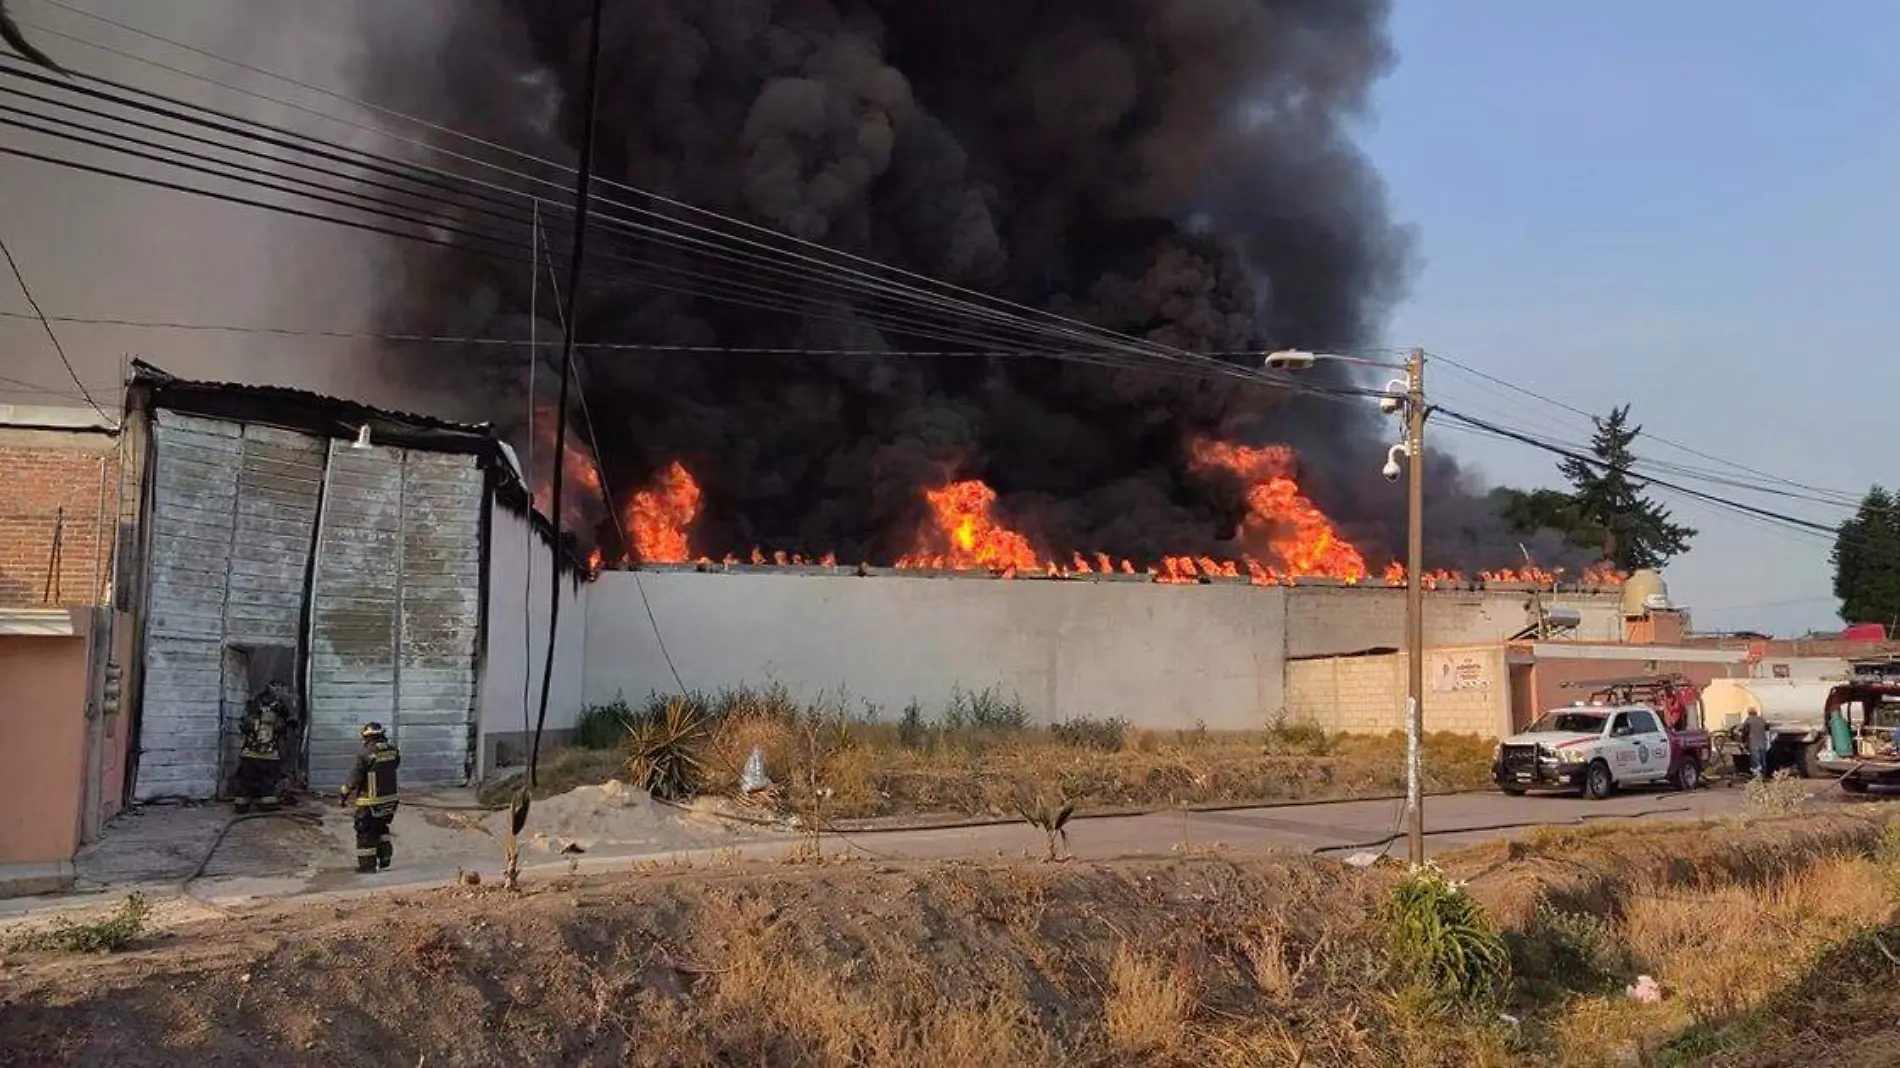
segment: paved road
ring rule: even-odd
[[[1069,825],[1069,851],[1079,860],[1102,860],[1217,848],[1239,851],[1330,849],[1343,859],[1351,847],[1394,834],[1401,810],[1399,801],[1380,800],[1078,819]],[[1716,788],[1688,794],[1631,792],[1598,803],[1562,796],[1511,798],[1494,792],[1427,798],[1428,851],[1443,852],[1522,833],[1535,825],[1573,822],[1583,817],[1699,820],[1733,813],[1741,807],[1741,790]],[[1019,823],[948,829],[899,830],[824,836],[824,849],[892,860],[938,860],[1041,856],[1042,832]],[[344,895],[451,881],[458,866],[439,862],[376,878],[371,887],[354,875],[330,872],[292,886],[284,880],[206,880],[195,885],[198,896],[231,904],[247,896]],[[722,848],[647,855],[601,848],[573,861],[524,865],[524,877],[573,870],[581,873],[623,871],[636,859],[705,863],[723,859],[770,860],[807,846],[800,838],[776,837],[739,839]],[[487,854],[467,866],[493,871],[495,858]],[[1392,845],[1394,855],[1404,855],[1401,840]]]
[[[1079,819],[1069,825],[1069,852],[1082,861],[1165,855],[1218,848],[1249,853],[1268,849],[1323,850],[1343,859],[1357,848],[1381,849],[1377,842],[1398,830],[1401,802],[1382,800],[1275,806],[1215,812],[1185,812]],[[1428,852],[1439,853],[1525,832],[1532,826],[1609,818],[1699,820],[1732,814],[1741,808],[1742,790],[1717,787],[1691,793],[1626,793],[1598,803],[1565,796],[1508,797],[1494,792],[1427,798]],[[394,872],[364,879],[341,869],[290,877],[205,877],[192,885],[194,898],[226,907],[290,897],[316,900],[451,883],[463,866],[491,874],[499,860],[494,841],[482,838],[472,852],[453,856],[439,854]],[[1042,832],[1019,823],[950,829],[881,831],[824,837],[827,853],[845,849],[887,860],[917,860],[1041,856]],[[602,847],[572,861],[524,863],[524,878],[574,870],[584,873],[624,871],[637,859],[709,862],[718,859],[774,859],[806,845],[795,836],[737,837],[723,848],[656,854]],[[0,901],[0,921],[79,903],[113,900],[128,887],[117,886],[90,897]],[[155,884],[146,888],[162,897],[176,895],[176,884]],[[1842,797],[1827,784],[1814,784],[1830,800]],[[1394,856],[1404,856],[1403,839],[1390,844]]]
[[[1375,842],[1396,832],[1403,807],[1399,801],[1384,800],[1078,820],[1069,825],[1069,846],[1076,858],[1093,860],[1146,855],[1164,855],[1184,849],[1220,846],[1244,852],[1275,848],[1309,851],[1327,848],[1342,858],[1351,850],[1335,848]],[[1598,803],[1565,796],[1510,797],[1492,792],[1426,799],[1427,852],[1446,852],[1495,838],[1520,835],[1529,827],[1504,825],[1555,823],[1610,817],[1701,820],[1737,812],[1741,801],[1741,790],[1716,788],[1692,793],[1628,793]],[[1042,849],[1042,832],[1018,824],[953,830],[889,832],[849,837],[850,843],[894,858],[923,859],[1017,855]],[[1404,855],[1402,840],[1392,846],[1395,854]]]

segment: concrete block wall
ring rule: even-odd
[[[1405,590],[1385,586],[1349,587],[1298,585],[1286,589],[1288,657],[1326,656],[1360,652],[1375,648],[1398,648],[1404,645]],[[1486,644],[1507,639],[1534,620],[1534,595],[1527,590],[1502,588],[1477,590],[1434,590],[1427,593],[1424,625],[1426,646],[1436,648]],[[1621,640],[1617,594],[1567,593],[1545,598],[1549,605],[1577,609],[1583,621],[1577,637],[1586,640]]]
[[[1149,583],[834,574],[650,572],[606,572],[589,588],[586,601],[584,696],[591,703],[678,690],[655,638],[655,622],[685,688],[702,691],[780,683],[805,699],[846,694],[852,703],[894,718],[913,699],[933,713],[948,704],[954,692],[990,689],[1019,698],[1035,723],[1120,716],[1143,728],[1261,729],[1281,708],[1287,589],[1233,585],[1177,586]]]
[[[1288,718],[1334,732],[1381,733],[1403,729],[1407,687],[1407,658],[1404,653],[1289,661],[1286,668],[1286,703]],[[1427,652],[1426,689],[1423,704],[1425,730],[1498,737],[1508,721],[1509,696],[1504,651],[1498,647]],[[1451,680],[1439,681],[1448,668]]]
[[[542,740],[544,747],[561,744],[571,736],[583,703],[587,595],[594,589],[568,568],[556,573],[549,540],[522,514],[491,498],[487,598],[477,702],[480,737],[476,773],[479,778],[502,768],[525,764],[540,706],[541,686],[548,644],[549,581],[559,582],[561,597],[555,661]]]

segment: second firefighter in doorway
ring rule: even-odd
[[[280,684],[273,683],[248,702],[240,725],[241,743],[239,764],[232,794],[235,808],[242,813],[255,805],[267,810],[276,808],[280,801],[279,790],[293,718],[287,698]]]
[[[390,742],[381,723],[371,722],[360,727],[362,746],[342,797],[346,806],[353,800],[357,866],[358,873],[372,873],[389,868],[394,857],[390,827],[398,807],[398,786],[399,750]]]

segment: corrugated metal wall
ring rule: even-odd
[[[305,435],[160,411],[154,433],[156,455],[146,657],[137,798],[209,798],[219,794],[236,757],[236,723],[250,689],[245,656],[227,655],[227,648],[296,647],[324,455],[324,441]]]
[[[403,780],[413,784],[462,783],[469,777],[474,745],[474,652],[480,616],[480,511],[484,502],[484,478],[472,457],[333,443],[320,527],[311,620],[309,753],[311,784],[324,789],[344,782],[358,747],[356,728],[368,719],[383,722],[403,752]]]
[[[137,799],[216,797],[228,779],[237,719],[252,683],[242,654],[265,646],[294,651],[307,612],[310,626],[308,753],[311,786],[327,790],[342,783],[357,748],[356,727],[369,718],[385,722],[404,751],[404,781],[418,784],[466,782],[474,753],[474,658],[480,618],[480,518],[486,483],[473,457],[374,447],[359,449],[298,433],[157,412]],[[317,557],[310,605],[303,595],[313,547]]]
[[[155,462],[148,569],[149,578],[136,799],[147,800],[163,797],[210,798],[219,792],[224,619],[242,449],[240,426],[159,411],[154,430]]]

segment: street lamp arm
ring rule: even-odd
[[[1296,371],[1310,369],[1317,361],[1333,362],[1400,371],[1408,370],[1406,364],[1383,361],[1348,355],[1292,349],[1272,351],[1266,354],[1263,361],[1263,367],[1273,370]]]

